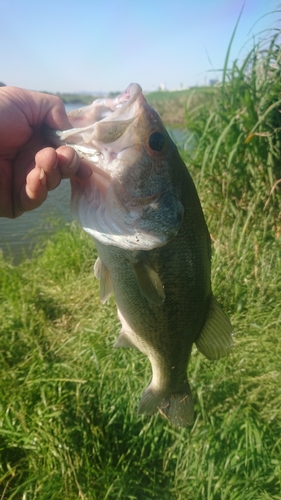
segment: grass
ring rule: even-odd
[[[31,260],[24,260],[17,268],[1,256],[0,263],[0,455],[0,499],[47,500],[128,500],[281,500],[281,320],[280,297],[281,288],[280,173],[280,104],[281,87],[278,39],[274,35],[267,44],[255,47],[241,67],[236,60],[230,71],[225,66],[223,82],[214,99],[213,108],[206,104],[186,111],[187,126],[197,147],[182,152],[197,185],[213,240],[212,276],[214,292],[230,317],[235,330],[235,348],[230,356],[212,363],[194,349],[189,368],[189,377],[195,401],[196,420],[192,428],[176,429],[160,417],[137,417],[136,410],[140,396],[150,378],[149,361],[135,350],[112,350],[119,328],[113,298],[103,307],[99,300],[98,282],[92,274],[96,255],[91,238],[74,225],[58,232]]]
[[[246,498],[280,498],[281,449],[280,436],[280,363],[281,355],[279,294],[280,290],[281,252],[273,253],[267,245],[260,252],[253,248],[254,241],[250,237],[238,256],[232,253],[235,237],[222,247],[217,242],[213,262],[214,288],[231,315],[236,332],[236,346],[230,358],[212,364],[194,350],[189,372],[195,398],[197,419],[192,429],[176,430],[160,418],[136,417],[136,409],[140,395],[150,376],[149,364],[143,356],[130,350],[113,351],[112,346],[119,327],[113,302],[108,306],[100,306],[97,284],[92,272],[95,253],[89,238],[75,227],[59,232],[43,253],[15,268],[5,261],[1,262],[1,324],[0,484],[2,498],[67,499],[133,498],[225,499]],[[258,274],[251,266],[254,253]]]
[[[149,104],[156,109],[165,124],[173,127],[182,128],[185,121],[185,108],[191,111],[199,105],[203,100],[206,105],[210,105],[213,101],[217,89],[213,87],[192,87],[192,88],[176,91],[157,91],[146,94],[146,98]]]

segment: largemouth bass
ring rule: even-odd
[[[209,359],[217,359],[228,354],[232,347],[232,326],[213,295],[211,287],[211,251],[210,238],[194,183],[178,151],[155,110],[149,106],[139,85],[131,84],[122,94],[113,99],[100,99],[87,106],[69,114],[69,119],[74,128],[62,132],[48,133],[54,145],[67,144],[73,146],[81,157],[90,164],[93,171],[92,177],[86,182],[72,181],[72,210],[84,229],[93,236],[99,256],[95,266],[95,275],[100,281],[100,296],[103,303],[114,292],[122,328],[114,347],[135,347],[149,358],[152,368],[152,379],[142,396],[138,409],[139,414],[154,414],[159,412],[175,425],[184,426],[192,424],[194,416],[192,396],[187,377],[187,367],[193,344]]]

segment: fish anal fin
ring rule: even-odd
[[[212,297],[208,314],[205,324],[195,343],[199,351],[209,359],[216,360],[229,354],[233,346],[233,334],[234,334],[232,326],[228,318],[222,310],[216,299]]]
[[[99,257],[98,258],[95,263],[94,269],[94,273],[96,277],[100,280],[100,299],[102,303],[106,302],[113,291],[112,281],[111,277],[110,272],[106,266],[103,263]]]
[[[117,309],[119,321],[120,319],[122,326],[122,327],[118,337],[113,346],[115,348],[133,348],[138,349],[137,345],[134,342],[134,338],[136,338],[136,335],[134,331],[128,323],[119,308]]]
[[[142,259],[133,265],[135,276],[141,292],[144,297],[150,302],[154,303],[158,305],[162,305],[165,300],[165,293],[163,284],[159,275],[155,270],[148,260]]]

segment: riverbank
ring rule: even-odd
[[[204,105],[187,114],[187,126],[197,146],[181,152],[195,181],[213,242],[212,273],[213,291],[233,324],[235,344],[231,355],[215,362],[209,361],[194,348],[188,370],[195,405],[195,424],[190,428],[176,429],[161,417],[136,416],[136,410],[142,392],[151,379],[150,363],[145,357],[134,349],[112,349],[120,328],[113,297],[103,306],[99,298],[99,282],[92,275],[96,252],[91,238],[73,223],[56,232],[33,256],[16,267],[0,255],[0,492],[3,499],[23,498],[65,500],[138,499],[153,500],[272,500],[281,498],[281,336],[280,285],[281,267],[280,160],[281,155],[280,134],[281,84],[279,58],[281,41],[275,34],[265,46],[255,46],[241,67],[236,60],[231,70],[226,63],[221,87],[215,97],[214,106]]]
[[[187,120],[187,114],[191,112],[200,105],[204,105],[211,106],[214,101],[214,98],[217,92],[217,87],[205,86],[207,87],[195,87],[184,90],[174,91],[160,91],[147,94],[146,97],[148,102],[159,114],[165,124],[175,128],[186,128]]]
[[[189,112],[200,104],[205,103],[211,104],[217,91],[216,87],[208,86],[203,87],[194,87],[187,89],[175,91],[158,91],[145,93],[145,96],[148,102],[159,114],[166,125],[175,128],[182,128],[186,126],[186,112]],[[84,106],[92,103],[94,99],[100,98],[101,96],[90,94],[67,94],[57,93],[56,95],[62,99],[66,106]],[[115,93],[110,93],[108,97],[112,97],[120,92]]]

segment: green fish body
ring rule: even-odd
[[[71,144],[93,169],[93,176],[85,183],[77,181],[72,182],[72,203],[74,212],[84,229],[94,237],[99,257],[95,266],[95,276],[100,279],[101,301],[105,301],[114,292],[122,328],[114,347],[135,347],[148,357],[152,368],[152,380],[142,396],[137,413],[151,415],[159,412],[178,427],[192,424],[194,416],[192,396],[187,377],[187,369],[193,343],[208,359],[217,359],[228,354],[232,347],[232,326],[212,294],[211,283],[211,251],[210,238],[195,186],[180,155],[156,112],[147,103],[138,84],[132,84],[117,98],[96,101],[90,106],[68,116],[75,129],[57,133],[55,144]]]

